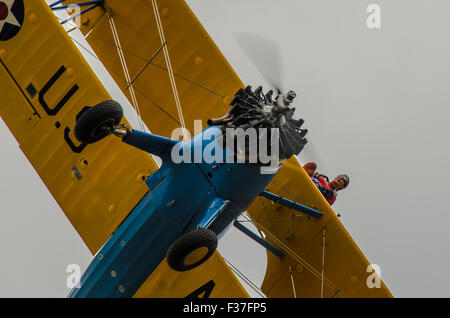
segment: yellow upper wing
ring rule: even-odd
[[[87,40],[121,89],[131,102],[130,90],[117,52],[118,43],[123,51],[131,80],[137,77],[133,84],[139,109],[144,121],[153,133],[166,136],[170,136],[173,129],[180,127],[180,122],[170,83],[163,52],[159,53],[149,66],[143,70],[150,58],[161,48],[161,44],[151,0],[106,1],[103,8],[92,10],[82,20],[82,32],[88,35]],[[158,0],[157,2],[177,88],[187,128],[193,133],[194,120],[201,119],[205,127],[207,118],[219,117],[228,111],[230,98],[243,85],[235,73],[185,2],[181,0]],[[105,10],[110,12],[119,38],[119,43],[115,41],[111,31],[109,17]],[[73,0],[66,3],[77,3]]]
[[[92,253],[97,251],[148,190],[142,178],[151,174],[157,167],[149,155],[132,149],[116,138],[107,138],[94,147],[80,145],[73,135],[73,129],[77,116],[85,106],[92,106],[110,97],[76,48],[70,40],[44,0],[24,1],[24,19],[19,31],[10,39],[0,42],[0,92],[2,99],[0,106],[0,115],[14,135],[24,153]]]

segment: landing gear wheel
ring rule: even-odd
[[[195,268],[202,264],[210,258],[216,249],[218,241],[216,234],[210,230],[202,228],[198,228],[183,235],[174,242],[169,249],[166,256],[168,264],[173,270],[180,271],[186,271]]]
[[[96,105],[84,112],[77,121],[74,130],[75,137],[81,142],[87,144],[93,143],[99,141],[113,132],[114,126],[119,124],[123,116],[123,110],[118,102],[111,100],[107,100]]]

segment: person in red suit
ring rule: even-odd
[[[349,176],[346,174],[341,174],[336,177],[330,182],[329,179],[326,175],[316,172],[317,168],[317,164],[313,162],[307,162],[303,167],[307,173],[331,206],[336,200],[337,195],[337,191],[344,189],[348,186],[349,182]]]

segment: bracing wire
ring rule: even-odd
[[[293,291],[294,298],[297,298],[295,284],[294,280],[293,275],[292,267],[290,265],[289,267],[291,282],[292,287]]]
[[[335,285],[320,272],[307,262],[299,256],[296,252],[291,249],[283,242],[274,235],[263,226],[254,220],[250,218],[244,214],[242,216],[248,219],[247,220],[254,224],[257,228],[261,229],[265,234],[269,238],[276,242],[280,249],[281,249],[285,252],[295,260],[302,265],[317,278],[321,281],[323,280],[323,284],[326,285],[335,291],[337,289]],[[346,297],[349,297],[346,293],[341,290],[340,292]]]
[[[259,295],[263,298],[267,298],[266,297],[263,291],[255,284],[243,273],[236,268],[233,264],[222,256],[222,257],[225,261],[230,267],[233,272],[239,277],[252,289]]]
[[[112,43],[106,42],[115,47],[118,51],[127,53],[135,57],[140,59],[153,66],[168,72],[169,74],[169,69],[162,66],[154,63],[151,59],[144,58],[122,47],[116,43]],[[203,90],[216,96],[221,98],[225,98],[223,95],[196,82],[177,73],[173,73],[174,76],[183,80],[198,87]],[[147,98],[145,94],[141,91],[141,95],[145,98],[152,104],[166,115],[176,123],[181,126],[181,123],[163,108]],[[104,64],[104,62],[94,53],[71,36],[71,38],[73,41],[95,58]],[[105,10],[101,15],[94,23],[90,30],[84,35],[84,38],[87,38],[92,31],[96,25],[107,12]],[[127,80],[126,71],[123,79],[128,86],[130,83],[129,79]],[[133,87],[133,91],[140,92],[137,88]],[[75,28],[80,29],[73,25],[75,27],[68,32],[72,32]],[[111,67],[109,67],[107,71],[111,71]],[[60,22],[64,20],[58,18]],[[124,54],[119,53],[119,57]],[[166,43],[165,43],[160,47],[162,48]]]
[[[119,57],[123,70],[127,83],[130,84],[131,82],[131,77],[130,77],[125,57],[121,46],[120,41],[114,20],[111,11],[108,11],[109,22],[114,40],[115,41]],[[137,113],[138,120],[140,127],[144,132],[146,129],[142,119],[137,99],[135,93],[133,85],[129,85],[129,90],[133,105]]]
[[[108,72],[117,76],[118,78],[126,83],[127,82],[125,78],[121,75],[116,72],[115,73],[113,69],[114,68],[109,65],[105,64],[105,62],[100,59],[97,55],[88,48],[74,38],[69,35],[73,42],[83,49],[93,57],[99,61],[104,65]],[[142,97],[146,99],[154,106],[166,115],[177,124],[179,125],[180,124],[178,120],[172,116],[162,107],[157,104],[151,100],[141,91],[138,88],[134,87],[135,91],[141,94]]]
[[[177,89],[174,75],[167,46],[163,44],[166,43],[162,24],[159,13],[158,7],[156,3],[156,0],[152,0],[152,4],[158,30],[161,41],[161,45],[163,45],[163,50],[170,80],[173,92],[178,113],[183,133],[183,140],[187,142],[188,138],[186,127],[183,114],[179,97]]]
[[[325,256],[326,230],[327,229],[323,228],[322,247],[322,262],[321,281],[321,298],[323,298],[324,292],[324,272],[325,260]]]

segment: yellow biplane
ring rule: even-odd
[[[56,1],[49,5],[43,0],[1,0],[0,5],[0,91],[2,95],[0,114],[29,160],[94,257],[78,286],[68,295],[74,297],[245,297],[249,296],[227,263],[216,250],[217,238],[232,224],[267,249],[267,270],[260,290],[268,297],[393,297],[384,283],[368,284],[369,276],[379,278],[367,270],[370,264],[296,158],[306,142],[302,120],[292,119],[294,92],[279,93],[276,97],[246,88],[183,0],[136,0]],[[174,149],[183,155],[217,142],[225,127],[254,127],[256,121],[263,129],[268,122],[275,128],[289,127],[279,142],[282,160],[273,173],[261,173],[268,166],[259,158],[250,164],[248,152],[226,146],[234,159],[242,155],[244,162],[232,163],[215,161],[176,165],[173,157]],[[134,107],[142,121],[141,130],[134,129],[124,117],[120,105],[112,100],[61,24],[51,10],[67,9],[72,18],[79,18],[81,31],[97,56]],[[259,236],[246,228],[236,218],[241,215],[258,228]],[[199,136],[194,120],[201,120],[209,125]],[[205,132],[211,133],[212,141],[205,142]],[[159,165],[150,154],[163,158]],[[173,131],[179,131],[178,139],[173,138]]]

